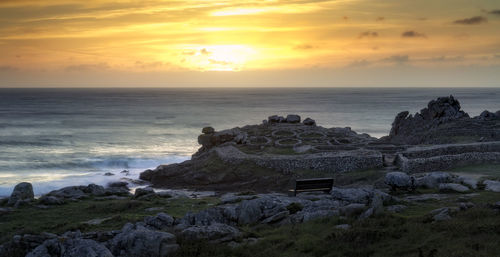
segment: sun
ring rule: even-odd
[[[183,59],[184,66],[190,69],[205,71],[239,71],[244,69],[246,63],[255,55],[255,51],[250,47],[242,45],[208,45],[204,46],[196,46],[184,47],[183,53],[185,53]]]

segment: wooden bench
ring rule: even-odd
[[[323,191],[327,193],[330,192],[333,186],[333,178],[316,178],[312,179],[304,179],[296,180],[295,183],[295,188],[290,190],[291,193],[292,191],[295,197],[298,192]]]

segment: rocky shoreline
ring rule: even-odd
[[[164,165],[142,172],[140,178],[152,184],[131,191],[127,182],[119,181],[103,186],[93,184],[60,188],[35,199],[32,184],[24,182],[17,185],[9,198],[0,199],[0,227],[2,231],[0,256],[190,256],[277,256],[288,250],[300,257],[330,247],[341,256],[438,256],[433,251],[445,256],[444,247],[427,242],[418,248],[404,249],[390,248],[380,240],[399,240],[405,236],[411,241],[417,236],[428,237],[433,229],[438,235],[447,233],[454,223],[494,241],[498,233],[500,209],[500,157],[499,137],[500,113],[483,112],[479,117],[471,118],[461,110],[458,101],[451,96],[431,101],[428,106],[414,116],[401,112],[395,119],[390,135],[380,139],[357,133],[348,128],[322,128],[311,117],[302,121],[299,115],[271,116],[261,124],[216,132],[212,127],[203,128],[198,140],[202,146],[192,159],[178,164]],[[334,188],[328,193],[302,193],[293,198],[287,194],[296,178],[332,176],[335,180]],[[481,247],[464,244],[460,251],[477,252],[479,257],[498,250],[493,244]],[[160,188],[202,190],[214,190],[209,194],[193,194],[189,197],[179,191],[162,191]],[[479,216],[492,228],[475,231],[473,219]],[[388,252],[380,254],[364,251],[361,246],[372,246]],[[298,234],[272,241],[281,233],[280,228]],[[378,230],[402,229],[387,238]],[[315,235],[323,235],[313,242],[322,247],[309,248]],[[286,248],[273,248],[290,239]],[[259,254],[257,248],[275,251]],[[455,126],[461,126],[460,131],[448,131]],[[304,245],[289,246],[306,239]],[[309,256],[325,255],[318,252]],[[368,244],[359,238],[367,238]]]

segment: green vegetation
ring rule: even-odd
[[[462,174],[474,175],[478,177],[486,177],[490,179],[493,179],[500,180],[500,164],[483,164],[481,165],[473,165],[462,167],[460,167],[449,170],[449,172],[453,173]]]
[[[294,214],[302,210],[303,208],[303,206],[299,203],[295,203],[295,202],[290,204],[286,207],[287,209],[290,213],[290,214]]]
[[[497,256],[500,251],[500,222],[499,213],[487,205],[500,200],[500,193],[483,192],[470,200],[477,205],[470,209],[458,212],[451,220],[439,222],[431,222],[429,211],[444,206],[457,206],[459,194],[446,201],[431,201],[419,204],[410,205],[403,213],[397,214],[387,213],[381,216],[364,220],[342,219],[337,217],[313,221],[301,224],[273,227],[264,225],[252,228],[242,228],[246,236],[260,238],[255,245],[243,245],[234,249],[220,244],[214,245],[203,242],[180,242],[182,247],[177,256],[189,257],[194,256],[228,256],[251,257],[295,256],[299,257],[320,256],[385,257],[389,256],[406,257],[416,257],[461,256],[465,257],[488,256]],[[338,224],[350,224],[351,228],[346,230],[335,228]]]
[[[77,202],[73,202],[59,206],[53,206],[47,209],[41,209],[32,206],[20,208],[15,210],[11,213],[1,215],[0,224],[0,243],[4,242],[11,239],[13,235],[29,233],[34,234],[38,234],[42,232],[61,233],[70,230],[80,229],[82,232],[91,231],[103,231],[120,229],[126,222],[135,222],[141,220],[146,216],[152,215],[158,212],[165,212],[175,217],[182,217],[186,212],[191,211],[195,212],[201,210],[218,203],[218,199],[212,198],[197,199],[181,198],[175,199],[155,198],[150,201],[141,200],[141,201],[131,199],[98,201],[93,199],[84,200]],[[111,218],[98,225],[90,225],[83,223],[93,219],[101,219],[104,218]],[[144,209],[152,207],[163,207],[163,210],[155,212],[149,212]]]

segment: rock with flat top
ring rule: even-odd
[[[27,182],[23,182],[16,185],[7,203],[9,206],[13,206],[20,201],[24,201],[25,202],[34,200],[34,196],[32,184]]]

